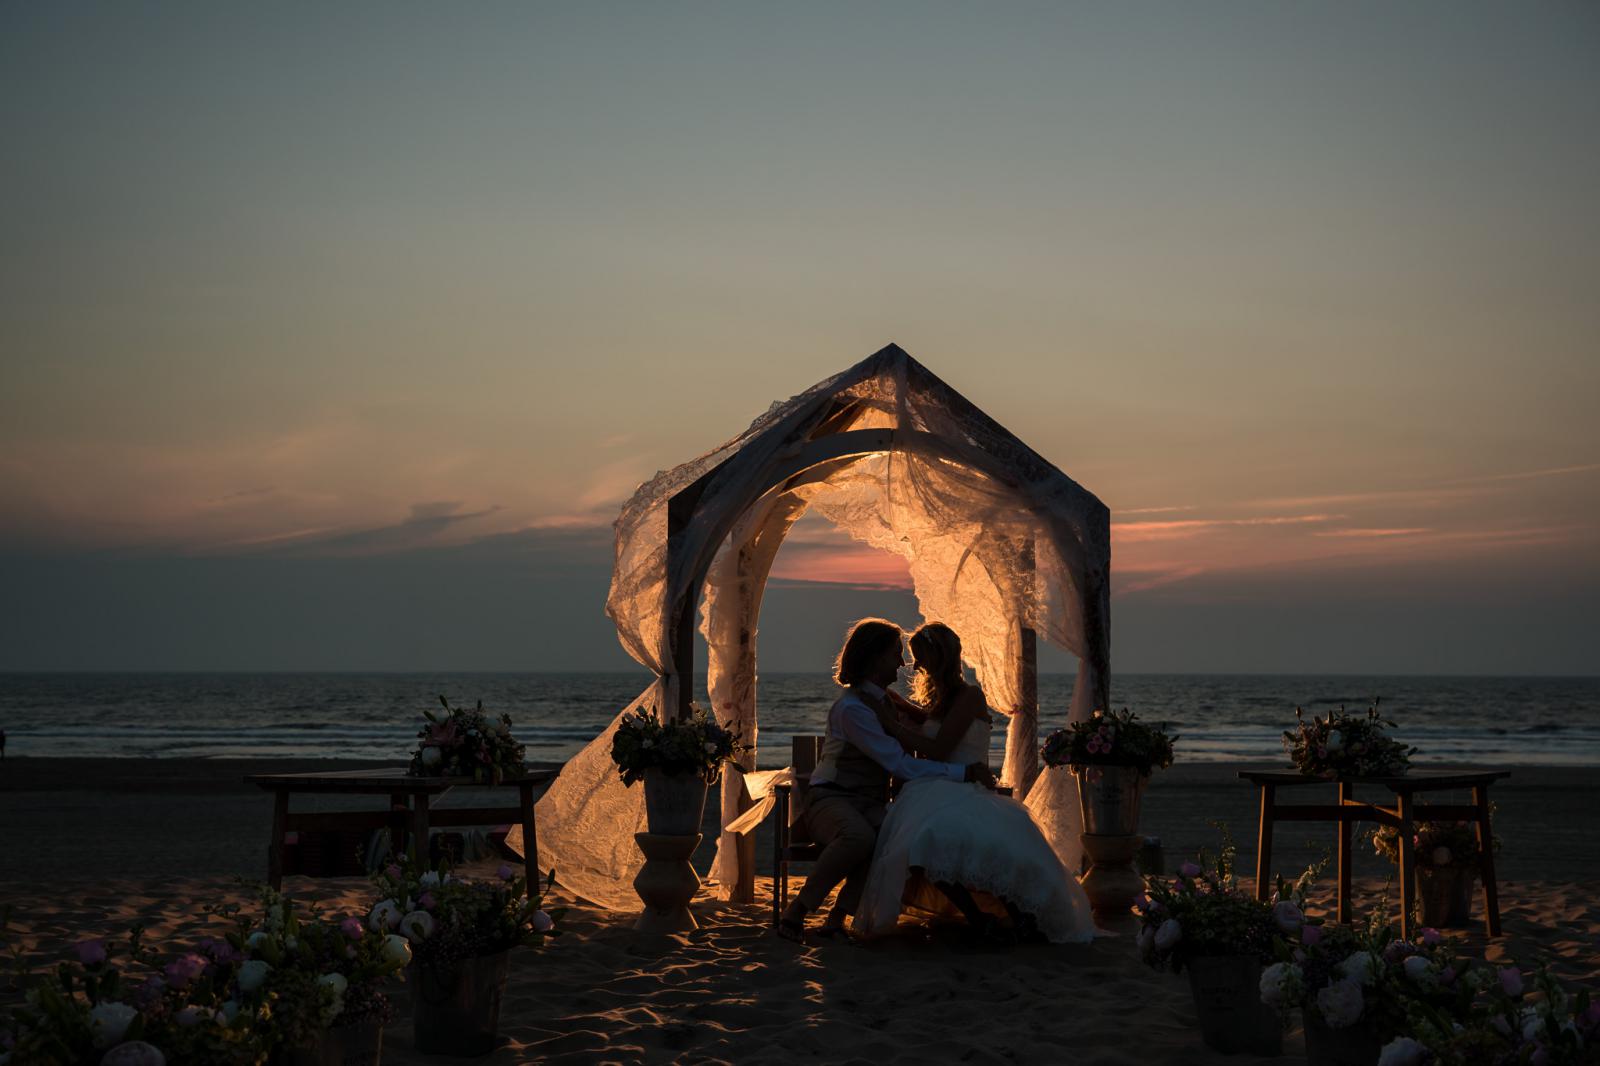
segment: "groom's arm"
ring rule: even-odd
[[[851,698],[840,710],[839,724],[845,739],[870,757],[893,776],[905,780],[932,777],[941,777],[959,781],[967,780],[967,766],[916,758],[907,754],[898,742],[884,731],[875,713],[863,703]]]

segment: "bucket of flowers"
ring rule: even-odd
[[[271,1054],[268,1066],[375,1066],[381,1059],[382,1028],[391,1018],[390,1003],[382,988],[385,979],[400,972],[411,958],[410,944],[404,937],[368,927],[357,915],[338,921],[315,912],[301,920],[292,901],[269,887],[261,890],[259,916],[251,919],[235,912],[236,928],[225,941],[206,941],[201,949],[223,965],[234,966],[234,997],[223,1009],[246,1017]]]
[[[1281,960],[1263,970],[1259,987],[1262,1002],[1286,1016],[1296,1007],[1302,1012],[1307,1056],[1311,1066],[1366,1066],[1378,1060],[1382,1044],[1407,1031],[1410,1016],[1420,1009],[1457,1015],[1467,1008],[1487,973],[1458,958],[1446,939],[1435,929],[1425,928],[1416,941],[1395,940],[1393,928],[1381,908],[1364,927],[1304,923],[1297,945],[1283,947]]]
[[[1467,976],[1478,998],[1444,1010],[1415,1005],[1409,1012],[1405,1031],[1382,1047],[1377,1061],[1383,1066],[1429,1066],[1459,1063],[1527,1063],[1545,1066],[1587,1066],[1600,1061],[1600,1001],[1587,988],[1574,992],[1562,986],[1541,963],[1530,975],[1513,959],[1507,965],[1474,967]]]
[[[709,785],[719,777],[723,762],[744,749],[734,732],[725,728],[700,707],[694,705],[688,718],[663,721],[652,707],[623,716],[613,735],[611,756],[626,787],[644,781],[648,828],[652,834],[689,836],[699,834]]]
[[[1140,720],[1126,708],[1110,714],[1098,710],[1086,721],[1072,723],[1049,734],[1041,748],[1041,760],[1049,767],[1067,767],[1076,777],[1086,833],[1097,835],[1130,836],[1136,833],[1143,790],[1153,771],[1173,765],[1175,737]]]
[[[1417,823],[1412,840],[1412,854],[1416,864],[1418,913],[1421,924],[1441,928],[1463,927],[1470,923],[1473,891],[1477,881],[1482,859],[1476,823],[1467,821]],[[1399,862],[1399,829],[1393,826],[1380,826],[1371,833],[1375,852],[1397,866]],[[1501,841],[1495,836],[1491,846],[1498,850]]]
[[[528,895],[526,881],[510,866],[502,863],[495,880],[464,880],[453,875],[448,864],[422,870],[409,859],[384,867],[372,879],[382,897],[367,916],[367,928],[388,935],[400,934],[409,941],[413,957],[406,977],[412,993],[414,1047],[428,1054],[483,1055],[497,1047],[500,1010],[512,948],[538,945],[558,934],[554,924],[563,912],[542,910],[540,895]],[[552,870],[546,885],[555,880]]]
[[[438,776],[471,778],[475,781],[497,783],[522,773],[525,748],[512,737],[510,715],[502,714],[496,719],[485,713],[481,699],[472,710],[450,706],[445,696],[439,695],[444,714],[424,710],[425,725],[417,732],[418,745],[407,772],[414,776]]]
[[[264,1066],[268,1052],[263,1038],[230,1002],[234,973],[227,954],[191,952],[163,964],[144,946],[140,927],[133,928],[125,940],[94,938],[77,943],[71,960],[60,964],[52,977],[29,988],[23,1001],[0,1020],[0,1062],[31,1066]]]
[[[1304,897],[1317,872],[1314,866],[1290,886],[1280,878],[1273,901],[1261,901],[1238,887],[1234,871],[1236,848],[1226,832],[1214,863],[1203,849],[1195,862],[1184,862],[1172,882],[1147,878],[1145,892],[1134,902],[1141,928],[1135,943],[1145,962],[1154,968],[1187,973],[1205,1044],[1224,1053],[1247,1052],[1270,1056],[1281,1053],[1282,1025],[1278,1015],[1260,1002],[1259,989],[1263,967],[1278,959],[1289,937],[1297,938],[1304,919]]]
[[[1417,750],[1387,735],[1385,730],[1395,728],[1394,722],[1380,718],[1376,700],[1364,715],[1348,715],[1342,706],[1324,717],[1312,716],[1309,722],[1300,708],[1296,708],[1297,728],[1283,732],[1283,743],[1293,765],[1303,775],[1331,780],[1354,778],[1400,776],[1409,768],[1410,758]]]

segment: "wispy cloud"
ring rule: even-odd
[[[1482,484],[1498,482],[1530,480],[1600,471],[1600,464],[1579,465],[1473,477],[1448,481],[1441,483],[1447,485],[1470,484]]]
[[[1166,513],[1187,512],[1197,510],[1199,505],[1181,505],[1177,506],[1166,506],[1118,509],[1113,512],[1119,515],[1153,514]]]
[[[1313,531],[1312,536],[1331,538],[1380,538],[1413,536],[1434,532],[1430,527],[1412,527],[1408,528],[1354,528],[1320,531]]]
[[[1190,538],[1223,529],[1245,527],[1266,527],[1317,524],[1343,519],[1344,514],[1309,514],[1289,516],[1255,516],[1238,518],[1190,519],[1113,523],[1111,528],[1114,541],[1129,543]]]

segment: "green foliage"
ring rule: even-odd
[[[1179,738],[1165,734],[1165,725],[1153,727],[1139,720],[1137,715],[1124,708],[1109,715],[1097,709],[1089,720],[1070,724],[1052,733],[1041,746],[1041,759],[1048,766],[1086,766],[1099,765],[1134,766],[1147,776],[1154,769],[1166,769],[1174,762],[1174,742]]]
[[[412,756],[408,772],[415,776],[469,777],[477,781],[500,781],[523,771],[525,747],[513,738],[510,715],[501,714],[497,720],[485,714],[481,699],[473,710],[451,707],[444,695],[438,698],[445,711],[443,716],[431,711],[423,711],[427,723],[418,732],[418,747]]]
[[[1330,779],[1377,776],[1395,776],[1405,773],[1416,750],[1386,735],[1385,728],[1394,729],[1394,723],[1379,717],[1377,700],[1363,716],[1348,715],[1342,707],[1322,718],[1313,716],[1308,722],[1300,708],[1296,708],[1297,727],[1283,733],[1283,743],[1291,761],[1302,774]]]
[[[669,774],[695,774],[710,783],[717,779],[723,762],[749,747],[739,744],[736,733],[720,725],[697,705],[686,720],[663,721],[653,708],[624,716],[614,733],[611,754],[625,785],[630,786],[643,778],[647,769],[658,768]]]

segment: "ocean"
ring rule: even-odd
[[[438,707],[437,697],[509,714],[530,761],[561,761],[576,753],[650,682],[643,673],[18,673],[0,674],[0,721],[10,755],[56,757],[228,758],[313,757],[406,761],[425,710]],[[1342,706],[1359,713],[1376,697],[1401,739],[1420,749],[1415,761],[1515,765],[1600,765],[1600,678],[1123,674],[1113,678],[1112,703],[1177,732],[1179,760],[1224,763],[1283,759],[1281,732],[1293,726],[1296,706],[1311,714]],[[819,732],[836,690],[826,675],[772,673],[759,681],[759,766],[785,765],[792,734]],[[1070,674],[1040,677],[1041,735],[1063,723],[1073,682]],[[996,760],[1004,730],[997,730]]]

